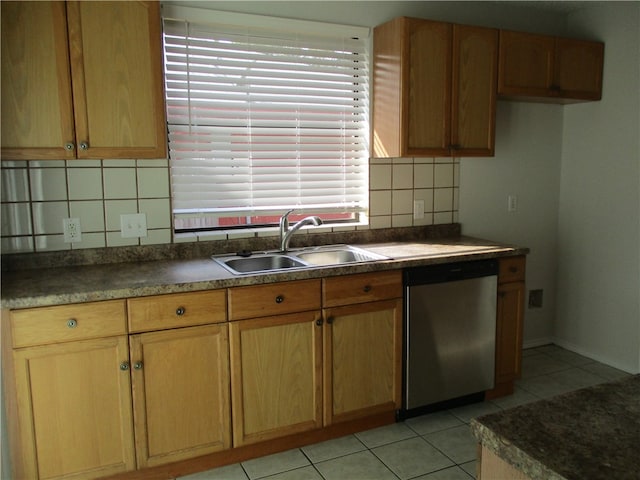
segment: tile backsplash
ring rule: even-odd
[[[447,158],[398,158],[394,159],[371,159],[369,177],[370,202],[369,209],[369,222],[370,228],[406,227],[454,223],[458,222],[459,159]],[[413,212],[415,200],[422,200],[424,204],[424,218],[414,218]]]
[[[3,161],[1,172],[1,253],[37,252],[136,245],[165,244],[174,241],[191,241],[230,238],[239,234],[219,232],[214,235],[188,235],[173,239],[168,160],[92,160]],[[459,160],[447,158],[401,158],[397,159],[372,159],[370,163],[370,194],[369,227],[373,229],[457,223],[459,175]],[[145,213],[147,222],[147,236],[139,238],[123,238],[121,234],[120,215]],[[64,243],[63,218],[80,218],[82,242]],[[414,200],[422,200],[424,204],[424,219],[413,219]]]
[[[1,213],[1,248],[3,253],[45,251],[168,243],[172,242],[171,227],[169,174],[168,161],[164,159],[154,160],[82,160],[14,161],[2,163]],[[120,214],[146,213],[148,234],[145,238],[121,238]],[[64,243],[63,218],[80,218],[82,241],[77,243]]]

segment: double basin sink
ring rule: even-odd
[[[211,256],[214,261],[235,275],[264,273],[285,270],[310,268],[322,266],[331,266],[385,260],[390,258],[348,245],[329,245],[331,246],[311,247],[300,249],[294,249],[284,252],[243,253],[236,255]]]

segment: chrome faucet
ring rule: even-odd
[[[289,224],[288,217],[294,210],[292,209],[285,213],[280,219],[279,227],[280,235],[280,252],[286,253],[288,249],[289,243],[292,235],[304,225],[312,224],[318,226],[322,224],[322,220],[316,216],[309,216],[304,218],[298,222],[289,230]]]

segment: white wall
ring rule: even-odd
[[[499,101],[497,110],[495,158],[465,158],[461,160],[460,174],[459,217],[463,234],[503,242],[507,242],[529,247],[531,251],[527,259],[526,289],[543,289],[543,308],[525,309],[524,332],[524,345],[531,346],[552,342],[555,308],[558,208],[563,106]],[[515,212],[508,212],[507,199],[509,195],[517,196],[517,208]]]
[[[617,2],[615,6],[591,7],[571,15],[569,25],[572,32],[580,33],[587,31],[606,42],[602,101],[565,107],[559,210],[559,250],[558,303],[555,335],[559,344],[630,372],[640,372],[640,78],[640,2]]]

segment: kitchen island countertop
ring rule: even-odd
[[[472,432],[483,447],[529,478],[535,480],[628,480],[640,478],[640,456],[637,449],[640,444],[640,374],[621,380],[594,386],[474,419],[470,422]]]
[[[398,269],[416,266],[457,261],[467,261],[527,254],[529,249],[461,236],[454,238],[408,242],[391,242],[353,245],[390,258],[381,261],[312,268],[247,275],[233,275],[209,258],[169,259],[164,260],[140,261],[10,271],[2,273],[2,308],[14,309],[56,305],[213,289],[360,273]]]

